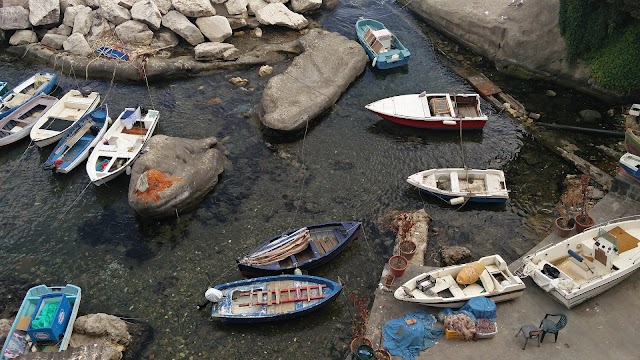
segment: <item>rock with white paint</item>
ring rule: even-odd
[[[232,35],[232,29],[229,23],[228,19],[222,16],[213,16],[209,17],[204,17],[196,19],[196,24],[197,26],[204,36],[212,42],[222,42],[226,39]]]
[[[173,7],[179,12],[184,15],[190,17],[203,17],[216,15],[212,5],[209,0],[172,0]]]
[[[172,10],[162,17],[162,25],[168,28],[183,38],[192,45],[196,45],[204,42],[204,36],[196,26],[188,20],[186,16],[176,10]]]
[[[29,20],[29,10],[26,9],[20,6],[13,6],[7,7],[0,8],[0,29],[5,30],[18,30],[27,29],[31,27]]]
[[[118,5],[130,10],[132,7],[138,0],[118,0]]]
[[[207,42],[197,45],[194,49],[195,55],[195,59],[199,61],[207,61],[219,59],[223,59],[223,54],[228,50],[236,48],[232,44],[216,42]]]
[[[79,8],[74,19],[72,33],[79,33],[85,36],[89,34],[93,23],[93,17],[91,8],[86,6],[78,6],[75,8]]]
[[[148,25],[152,30],[156,30],[160,29],[162,20],[162,15],[153,0],[141,0],[136,2],[131,9],[131,15],[133,20],[137,20],[142,22]]]
[[[64,41],[68,38],[68,36],[56,34],[48,33],[42,38],[41,43],[42,44],[51,48],[58,50],[62,49]]]
[[[154,35],[153,33],[146,24],[135,20],[129,20],[115,27],[115,32],[118,38],[127,44],[138,45],[150,45],[152,41]]]
[[[160,48],[164,48],[173,47],[177,45],[179,41],[178,36],[174,32],[167,28],[162,28],[155,32],[152,42],[150,46],[157,49]]]
[[[248,7],[247,7],[249,16],[250,15],[255,15],[255,12],[261,9],[267,5],[270,4],[264,0],[248,0]]]
[[[9,40],[9,44],[13,46],[24,45],[38,42],[37,36],[35,32],[31,30],[17,30],[11,37]]]
[[[256,17],[261,24],[268,25],[276,25],[288,27],[294,29],[303,29],[308,25],[308,21],[305,17],[290,10],[282,3],[272,3],[256,11]]]
[[[227,12],[231,15],[235,15],[242,14],[246,12],[247,12],[247,7],[248,3],[247,0],[227,0],[224,4],[227,10]]]
[[[291,6],[293,11],[299,13],[303,13],[311,11],[320,8],[322,4],[322,0],[291,0]]]
[[[34,26],[46,25],[58,23],[60,19],[60,4],[59,0],[29,0],[29,17],[30,23]]]
[[[129,10],[117,4],[117,0],[99,0],[100,4],[99,14],[110,22],[116,25],[119,25],[131,19],[131,15]]]
[[[69,52],[75,55],[82,56],[86,56],[92,53],[92,50],[85,38],[81,33],[75,33],[70,36],[63,42],[63,46],[64,50]]]

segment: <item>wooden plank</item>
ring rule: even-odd
[[[468,68],[460,68],[455,70],[470,83],[474,89],[480,93],[484,97],[491,96],[502,92],[502,90],[497,86],[482,73],[478,72],[474,69]]]

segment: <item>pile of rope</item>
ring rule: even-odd
[[[476,326],[473,321],[470,317],[462,313],[460,314],[445,316],[444,321],[444,325],[447,330],[454,331],[461,333],[466,341],[470,341],[475,339],[476,335]]]
[[[150,201],[159,202],[159,193],[164,190],[172,186],[174,182],[183,180],[177,177],[172,177],[163,173],[158,170],[152,169],[143,173],[140,177],[134,193],[136,195],[147,203]]]
[[[308,229],[302,228],[290,235],[284,236],[271,242],[261,249],[252,254],[248,255],[240,261],[242,264],[251,265],[265,265],[277,262],[302,251],[307,248],[310,240],[310,233]]]

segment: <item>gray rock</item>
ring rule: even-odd
[[[148,25],[151,29],[156,30],[160,29],[162,20],[162,15],[153,0],[141,0],[136,2],[131,9],[131,15],[133,20],[137,20],[142,22]]]
[[[288,0],[265,0],[269,3],[280,3],[285,4],[290,1]]]
[[[89,33],[88,40],[91,41],[96,41],[110,34],[112,30],[112,24],[105,19],[100,16],[96,17],[94,12],[92,15],[92,24],[91,29]]]
[[[227,0],[211,0],[211,3],[214,7],[215,9],[215,6],[220,4],[224,4]]]
[[[195,55],[195,59],[199,61],[207,61],[219,59],[223,59],[225,51],[236,48],[232,44],[217,42],[205,42],[197,45],[194,49]]]
[[[58,23],[60,20],[60,4],[59,0],[29,0],[29,6],[30,12],[29,17],[30,23],[34,26],[46,25]]]
[[[162,48],[173,47],[177,45],[179,41],[178,36],[172,31],[166,28],[162,28],[155,32],[152,42],[150,46],[153,48]]]
[[[66,25],[62,24],[61,25],[48,31],[47,34],[51,34],[69,36],[72,32],[72,28]]]
[[[602,115],[598,112],[599,111],[586,109],[579,112],[580,119],[582,119],[582,121],[586,123],[595,124],[600,122],[602,118]]]
[[[58,50],[62,49],[64,41],[69,37],[65,35],[54,34],[48,33],[42,38],[41,43],[42,44],[51,48]]]
[[[323,1],[322,7],[325,9],[331,10],[335,8],[339,1],[340,0],[323,0],[322,3]]]
[[[156,5],[161,13],[163,15],[164,15],[173,8],[173,6],[171,0],[153,0]]]
[[[291,0],[291,6],[293,11],[298,13],[302,13],[311,11],[320,8],[322,4],[322,0]]]
[[[4,30],[0,29],[0,43],[5,41],[6,39],[6,35]]]
[[[282,3],[272,3],[262,8],[255,13],[256,17],[261,24],[268,25],[276,25],[283,26],[298,30],[304,28],[308,25],[308,21],[305,17],[290,10]]]
[[[4,7],[0,8],[0,29],[5,30],[18,30],[27,29],[31,27],[29,20],[29,11],[23,7],[19,6],[12,6],[8,7]]]
[[[74,324],[73,331],[73,335],[78,334],[93,337],[101,338],[111,343],[118,344],[125,346],[131,343],[132,339],[131,335],[129,334],[126,322],[118,317],[102,313],[96,313],[77,317]]]
[[[130,10],[133,6],[138,0],[118,0],[118,5]]]
[[[599,200],[605,197],[605,193],[601,190],[592,186],[587,186],[588,190],[591,195],[589,197],[594,200]]]
[[[123,41],[125,44],[140,45],[150,45],[153,39],[154,34],[153,33],[146,24],[135,20],[129,20],[115,27],[115,32],[119,39]]]
[[[238,59],[240,55],[240,51],[236,48],[234,47],[225,51],[224,52],[222,56],[222,59],[226,61],[232,61]]]
[[[79,5],[86,6],[87,4],[85,0],[60,0],[60,8],[62,13],[65,14],[66,9],[69,7],[77,6]]]
[[[265,126],[276,130],[291,131],[302,129],[305,125],[334,104],[342,93],[357,76],[364,71],[368,59],[362,47],[358,43],[336,33],[313,29],[299,40],[305,52],[295,58],[285,73],[273,76],[266,85],[260,105],[259,118]],[[311,89],[321,89],[323,97]],[[305,79],[304,84],[298,79]]]
[[[91,30],[93,22],[93,17],[91,8],[84,6],[78,6],[79,8],[74,19],[73,28],[72,33],[79,33],[85,36],[89,34]]]
[[[223,172],[225,159],[222,153],[214,147],[217,142],[216,138],[208,138],[197,140],[170,137],[162,135],[155,135],[149,141],[148,145],[149,151],[141,155],[132,168],[131,178],[129,186],[129,204],[140,216],[156,218],[172,216],[195,208],[206,195],[214,188],[218,181],[218,175]],[[157,201],[144,201],[150,195],[140,198],[136,190],[139,179],[150,170],[156,170],[171,178],[176,178],[171,186],[157,194]]]
[[[131,19],[131,15],[129,10],[117,4],[117,0],[99,0],[100,6],[99,12],[101,16],[102,16],[110,22],[116,25],[119,25]]]
[[[6,338],[12,326],[13,321],[10,319],[0,319],[0,338]]]
[[[29,0],[2,0],[4,1],[0,1],[0,5],[3,7],[20,6],[26,9],[29,9]]]
[[[225,8],[224,4],[212,4],[216,15],[224,16],[226,17],[231,15],[227,12],[226,6]]]
[[[101,6],[100,4],[100,0],[86,0],[86,5],[92,8],[93,9],[97,9]]]
[[[80,6],[69,6],[64,10],[63,15],[64,13],[63,20],[63,24],[64,24],[70,27],[73,27],[74,22],[75,18],[76,15]]]
[[[183,38],[192,45],[196,45],[204,42],[204,37],[200,30],[181,13],[175,10],[172,10],[162,17],[162,25],[168,28]]]
[[[468,248],[460,246],[443,246],[440,250],[441,262],[443,265],[448,266],[460,264],[465,262],[471,258],[471,252]]]
[[[236,15],[245,13],[247,11],[247,7],[248,3],[247,0],[227,0],[224,4],[227,11],[230,15]]]
[[[248,25],[246,19],[242,18],[234,18],[226,17],[226,18],[228,21],[229,25],[232,30],[238,29],[244,27]]]
[[[92,53],[92,50],[84,36],[80,33],[74,33],[67,38],[63,43],[64,50],[69,52],[75,55],[82,56],[86,56]]]
[[[269,4],[269,3],[264,0],[248,0],[248,7],[247,7],[249,16],[250,15],[255,15],[255,12],[259,10]]]
[[[228,19],[222,16],[213,16],[209,17],[204,17],[196,19],[196,24],[198,28],[202,33],[208,39],[213,42],[221,42],[223,41],[232,35],[232,29]]]
[[[212,16],[216,14],[209,0],[172,0],[172,4],[175,9],[182,14],[189,17],[201,17]]]
[[[555,97],[557,95],[555,91],[551,90],[546,90],[546,95],[550,97]]]

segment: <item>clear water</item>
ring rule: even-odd
[[[226,137],[224,147],[231,163],[214,189],[194,212],[155,222],[138,218],[127,202],[128,177],[124,175],[102,187],[91,186],[83,165],[65,176],[40,169],[52,148],[28,148],[28,140],[0,150],[0,289],[0,307],[6,317],[18,308],[24,290],[33,284],[75,284],[83,287],[81,314],[104,312],[145,322],[153,327],[153,339],[140,356],[154,355],[156,359],[248,359],[266,356],[273,359],[309,358],[333,359],[342,357],[352,336],[350,332],[353,310],[344,295],[329,307],[300,319],[281,323],[234,327],[209,321],[207,312],[194,310],[209,285],[241,279],[234,260],[263,240],[290,227],[333,220],[362,220],[365,235],[348,247],[336,260],[312,274],[344,281],[346,295],[354,292],[370,298],[393,245],[393,234],[388,227],[389,215],[398,210],[411,211],[424,207],[433,219],[427,254],[429,264],[436,264],[436,251],[443,245],[467,245],[476,257],[499,252],[510,262],[528,250],[549,227],[549,211],[567,167],[547,164],[559,162],[529,140],[517,123],[483,103],[483,109],[491,119],[482,133],[457,134],[422,131],[390,124],[365,111],[364,105],[383,97],[426,90],[432,92],[470,92],[474,90],[438,59],[431,45],[411,14],[390,2],[353,1],[343,3],[318,19],[327,29],[355,39],[353,26],[358,16],[376,17],[393,30],[413,53],[408,68],[377,73],[368,67],[326,115],[316,120],[304,135],[286,138],[269,136],[252,113],[269,78],[259,78],[257,69],[221,73],[151,86],[151,95],[144,84],[127,84],[96,80],[84,81],[84,74],[61,75],[59,95],[76,86],[88,86],[101,93],[115,118],[122,109],[140,104],[160,110],[161,117],[156,133],[188,138]],[[432,167],[459,167],[465,165],[475,168],[505,168],[512,199],[506,206],[465,205],[461,210],[420,194],[404,181],[412,173]],[[1,78],[13,85],[41,68],[4,59],[0,63]],[[227,83],[235,75],[251,80],[245,89]],[[274,72],[283,72],[287,64],[278,64]],[[275,144],[277,150],[270,150],[266,143]]]

